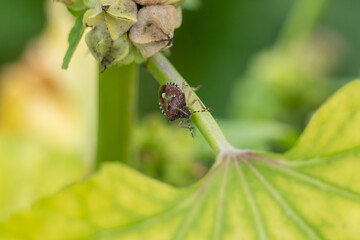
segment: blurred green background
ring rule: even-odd
[[[249,0],[229,1],[225,4],[220,4],[214,0],[201,1],[199,5],[193,10],[183,11],[183,25],[176,33],[175,46],[171,50],[171,61],[188,81],[195,86],[201,84],[205,86],[199,93],[214,110],[216,116],[227,117],[227,111],[225,106],[229,105],[231,93],[234,85],[245,72],[255,54],[274,46],[277,41],[291,9],[296,1],[275,0],[271,1],[259,0],[255,1]],[[359,75],[360,49],[360,33],[358,25],[359,19],[360,2],[356,0],[336,1],[326,0],[324,5],[324,9],[314,27],[314,31],[326,29],[341,40],[341,60],[328,77],[337,78],[352,78]],[[35,0],[29,1],[19,0],[15,2],[4,1],[0,12],[1,28],[0,43],[1,52],[0,61],[1,65],[14,61],[20,56],[29,40],[40,34],[45,24],[44,0]],[[158,87],[155,82],[148,80],[149,76],[144,72],[142,72],[144,80],[141,81],[141,98],[140,111],[141,117],[157,109],[156,91]]]
[[[224,2],[213,0],[202,1],[188,0],[188,9],[183,11],[183,26],[175,32],[175,40],[169,59],[192,86],[203,85],[198,94],[205,104],[213,109],[221,127],[231,143],[237,147],[266,151],[284,152],[291,147],[313,113],[327,97],[347,82],[359,76],[360,70],[360,33],[358,25],[360,21],[360,0],[335,1],[233,0]],[[16,210],[27,207],[33,200],[52,194],[65,185],[83,178],[92,168],[96,143],[96,64],[82,42],[76,52],[68,71],[60,70],[61,62],[67,46],[67,35],[74,20],[63,5],[51,1],[33,0],[2,1],[0,12],[0,170],[0,220]],[[149,175],[177,186],[187,186],[203,176],[214,160],[210,149],[200,135],[193,140],[189,133],[168,122],[159,112],[157,94],[159,86],[145,70],[141,68],[139,87],[139,118],[134,136],[134,162],[129,164]]]
[[[227,117],[226,107],[229,103],[233,86],[248,69],[254,56],[260,52],[273,47],[277,42],[291,9],[297,1],[276,0],[272,1],[258,0],[232,0],[223,5],[214,0],[202,1],[201,7],[195,11],[183,11],[183,25],[176,33],[175,44],[170,58],[173,63],[186,79],[195,86],[203,83],[204,87],[198,92],[214,110],[216,116]],[[355,0],[337,1],[318,1],[324,3],[324,7],[314,28],[314,33],[326,29],[340,39],[342,45],[340,62],[332,71],[329,77],[336,78],[352,78],[359,75],[360,69],[359,65],[360,59],[360,33],[358,25],[360,18],[358,13],[360,9],[360,2]],[[158,86],[150,81],[142,81],[143,89],[148,89],[152,86],[155,90]],[[145,112],[152,111],[156,103],[152,105],[141,104],[141,110]],[[149,100],[152,96],[151,91],[142,91],[140,95]],[[303,17],[305,22],[307,16],[305,11]]]
[[[16,2],[12,1],[1,1],[0,18],[1,23],[0,26],[1,31],[0,38],[0,48],[1,52],[0,61],[0,65],[2,65],[16,60],[24,50],[29,40],[39,35],[45,25],[45,21],[44,0],[17,0]]]

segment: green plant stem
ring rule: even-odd
[[[288,17],[286,21],[281,34],[280,35],[279,43],[298,41],[300,41],[307,38],[322,12],[326,4],[330,0],[297,0],[294,4]]]
[[[131,133],[132,131],[136,113],[135,109],[136,105],[137,97],[138,71],[138,65],[134,63],[126,66],[109,68],[103,73],[99,73],[98,118],[98,125],[97,154],[96,167],[98,167],[105,162],[129,162],[131,147]]]
[[[210,113],[205,112],[203,113],[193,114],[191,119],[200,131],[211,147],[216,155],[222,151],[231,147],[222,132],[217,123]],[[183,82],[187,83],[183,78],[172,65],[167,59],[167,58],[160,53],[151,58],[144,64],[148,71],[153,75],[160,85],[165,84],[169,82],[174,82],[181,86]],[[201,109],[198,104],[194,104],[194,106],[190,108],[192,111]],[[191,99],[199,99],[197,95],[193,91]]]

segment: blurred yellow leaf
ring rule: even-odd
[[[49,145],[33,139],[26,139],[13,136],[9,136],[0,135],[0,221],[5,219],[15,212],[26,209],[34,202],[40,198],[52,195],[61,188],[68,184],[81,179],[84,173],[84,164],[81,160],[80,154],[73,153],[64,151]]]
[[[0,222],[4,220],[14,213],[27,209],[38,199],[52,195],[69,184],[82,179],[90,164],[86,161],[92,157],[94,136],[95,97],[95,62],[85,55],[88,51],[84,43],[80,43],[78,51],[80,52],[79,56],[74,56],[71,68],[67,72],[60,69],[62,55],[66,49],[66,32],[73,20],[64,9],[53,8],[51,14],[49,14],[47,27],[39,38],[32,42],[18,61],[7,65],[2,68],[0,74]],[[49,5],[48,11],[53,5],[52,1]],[[89,71],[89,65],[93,70]]]

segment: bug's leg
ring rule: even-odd
[[[206,112],[210,112],[214,111],[210,108],[205,107],[199,99],[194,99],[189,105],[189,107],[193,106],[197,101],[200,105],[202,109],[203,110],[194,111],[191,113]]]
[[[190,126],[190,123],[188,119],[187,121],[188,125],[186,126],[183,125],[183,123],[185,119],[186,118],[182,118],[180,122],[179,123],[179,127],[189,129],[190,132],[192,137],[194,137],[193,131],[193,127]]]
[[[185,94],[186,87],[189,87],[189,85],[187,85],[185,81],[182,81],[182,85],[181,88],[182,92],[184,92]],[[191,87],[190,90],[186,98],[186,105],[188,106],[190,98],[191,92]]]
[[[190,88],[188,95],[186,99],[186,105],[189,106],[189,102],[191,97],[192,89]]]
[[[189,119],[188,121],[187,119],[188,127],[189,128],[192,138],[194,138],[194,129],[195,128],[191,127]]]
[[[185,88],[188,87],[188,86],[185,81],[182,81],[181,88],[181,89],[184,93]]]
[[[184,80],[182,83],[182,88],[180,88],[184,91],[186,87],[190,87]],[[192,88],[194,92],[198,90],[203,86],[201,85],[197,86],[199,87],[193,88]]]
[[[190,106],[189,104],[189,100],[190,102],[192,92],[196,92],[198,90],[203,86],[201,85],[197,86],[199,87],[194,88],[190,87],[187,97],[187,102],[185,103],[189,106]],[[182,83],[186,84],[185,82]],[[186,86],[188,86],[187,84]]]
[[[195,88],[191,88],[193,92],[195,92],[199,90],[202,86],[203,85],[200,85]]]

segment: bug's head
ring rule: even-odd
[[[189,119],[190,118],[192,114],[188,106],[184,106],[182,109],[182,111],[180,113],[180,117],[183,118]]]

